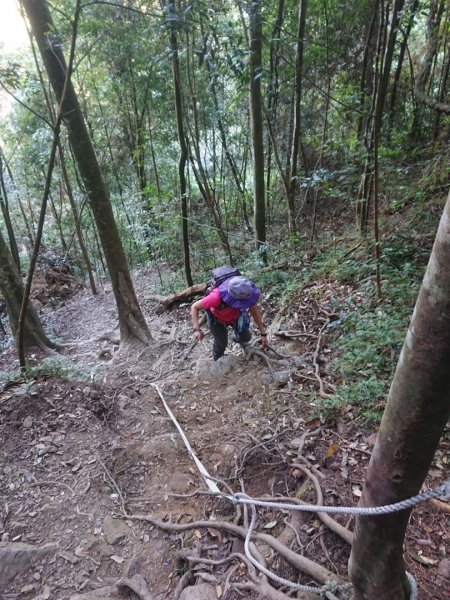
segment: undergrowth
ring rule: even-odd
[[[80,381],[87,381],[95,378],[95,373],[98,367],[81,363],[75,363],[69,358],[59,355],[46,357],[38,364],[34,366],[30,366],[23,371],[19,369],[15,370],[0,372],[0,384],[4,386],[20,381],[28,382],[40,379],[45,379],[53,377],[57,377]]]
[[[367,422],[376,422],[380,420],[414,304],[426,263],[427,251],[419,252],[395,234],[385,245],[381,259],[382,299],[377,298],[375,286],[375,262],[366,243],[362,243],[350,253],[344,248],[338,252],[334,250],[321,253],[315,260],[313,266],[317,278],[332,277],[341,283],[348,284],[352,291],[341,305],[339,319],[330,323],[328,330],[332,340],[333,359],[329,368],[336,378],[336,390],[331,398],[320,398],[316,403],[326,416],[335,416],[348,407],[354,407]]]

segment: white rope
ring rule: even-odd
[[[159,395],[167,412],[174,423],[187,449],[189,454],[194,461],[202,476],[208,488],[213,494],[222,495],[222,493],[216,484],[210,476],[208,472],[202,463],[195,454],[192,449],[189,442],[182,429],[172,412],[170,408],[167,404],[159,387],[156,383],[151,383],[151,386],[155,388]]]
[[[195,454],[189,442],[182,429],[165,400],[159,387],[155,382],[150,385],[155,388],[166,410],[177,429],[190,455],[200,472],[207,486],[212,493],[230,501],[234,504],[245,504],[251,506],[252,514],[251,522],[246,535],[244,546],[246,556],[254,566],[272,580],[284,585],[300,591],[318,593],[328,598],[333,598],[334,592],[343,591],[351,589],[351,584],[345,584],[335,581],[330,581],[321,587],[301,585],[278,576],[259,563],[252,555],[250,551],[251,535],[256,525],[256,506],[285,510],[295,510],[307,512],[339,513],[357,515],[373,516],[387,514],[411,508],[420,503],[436,497],[445,501],[450,501],[450,479],[434,489],[422,492],[408,499],[392,504],[375,507],[340,507],[313,505],[302,505],[280,502],[256,500],[243,493],[237,493],[230,495],[222,493],[202,463]],[[410,600],[418,600],[418,589],[416,581],[410,573],[405,572],[410,584]]]
[[[408,499],[392,504],[374,507],[339,507],[315,505],[305,505],[293,504],[286,502],[279,502],[259,500],[254,499],[242,493],[236,493],[233,495],[223,495],[228,499],[235,504],[245,504],[283,510],[293,510],[309,512],[337,513],[355,515],[374,516],[392,513],[407,509],[425,501],[436,498],[446,501],[450,501],[450,480],[447,481],[433,489],[422,492]]]

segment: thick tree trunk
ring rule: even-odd
[[[108,194],[78,100],[73,84],[69,80],[63,101],[62,110],[69,133],[69,139],[82,178],[87,191],[107,264],[117,305],[122,342],[139,341],[146,344],[152,339],[138,303],[133,287],[126,258],[113,213]],[[61,45],[54,37],[54,28],[46,0],[22,0],[41,54],[44,64],[57,99],[61,102],[67,68]]]
[[[425,275],[390,390],[388,401],[366,476],[366,481],[361,500],[362,506],[376,506],[393,503],[417,494],[424,480],[450,413],[450,198],[449,194]],[[410,513],[406,510],[384,516],[357,518],[349,569],[354,588],[354,600],[406,600],[409,596],[409,588],[405,575],[403,557],[403,541]]]
[[[11,328],[17,346],[18,327],[21,304],[24,293],[24,288],[22,280],[6,243],[0,231],[0,290],[5,300]],[[23,330],[23,335],[24,347],[29,348],[35,346],[51,348],[55,346],[49,340],[46,335],[37,313],[33,306],[29,304]]]
[[[263,115],[261,91],[262,61],[262,21],[260,0],[254,0],[250,5],[250,116],[252,136],[253,164],[254,192],[254,218],[255,224],[256,246],[264,263],[267,263],[266,236],[266,215],[264,169]]]

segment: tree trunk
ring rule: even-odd
[[[8,247],[0,231],[0,290],[5,300],[11,328],[15,341],[17,347],[18,344],[18,328],[20,311],[24,290],[23,283]],[[50,348],[54,346],[47,337],[45,333],[35,308],[29,303],[23,330],[23,341],[26,348],[37,346],[44,348]]]
[[[279,100],[279,94],[280,80],[279,73],[281,38],[281,30],[283,22],[285,0],[278,0],[277,4],[276,17],[271,35],[270,46],[269,71],[268,102],[266,119],[270,127],[274,130],[277,116],[277,111]],[[271,193],[272,153],[272,140],[275,137],[271,135],[267,147],[267,163],[266,186],[268,218],[270,221],[271,204],[269,200]]]
[[[70,204],[75,224],[75,230],[78,242],[83,258],[84,263],[87,271],[91,290],[93,295],[97,295],[97,291],[92,268],[85,242],[81,227],[79,211],[74,198],[70,181],[65,162],[65,155],[61,143],[59,143],[58,149],[66,193]]]
[[[450,113],[450,104],[444,103],[434,99],[425,91],[426,85],[431,76],[432,66],[439,48],[440,36],[440,25],[445,6],[445,1],[432,0],[430,7],[430,11],[427,22],[427,45],[425,54],[419,71],[417,75],[414,90],[416,97],[423,103],[434,110],[449,115]]]
[[[394,79],[391,90],[389,108],[389,128],[392,129],[395,115],[395,106],[397,97],[397,93],[404,59],[410,34],[415,21],[415,18],[419,3],[419,0],[411,0],[411,6],[409,10],[409,16],[406,29],[401,42],[399,55],[395,72]]]
[[[266,233],[266,215],[265,196],[264,163],[263,120],[261,89],[262,63],[262,28],[261,5],[260,0],[255,0],[250,3],[250,114],[253,157],[254,199],[254,212],[256,243],[256,247],[264,263],[267,264]]]
[[[7,231],[11,253],[18,270],[20,271],[20,259],[16,240],[9,212],[8,196],[4,179],[3,166],[3,159],[0,152],[0,205],[5,224]]]
[[[418,493],[424,480],[450,413],[450,291],[450,197],[449,193],[428,265],[392,383],[386,408],[369,465],[361,502],[362,506],[377,506],[393,503],[410,497]],[[403,511],[383,516],[357,518],[349,569],[354,588],[354,600],[406,600],[409,596],[409,587],[405,576],[403,556],[403,542],[410,511]]]
[[[186,71],[189,84],[192,115],[193,115],[194,129],[190,128],[188,120],[186,119],[191,136],[191,142],[194,152],[189,152],[190,160],[199,189],[205,202],[209,209],[218,235],[224,251],[228,258],[230,264],[233,265],[234,261],[227,233],[224,229],[221,208],[215,191],[214,178],[211,186],[207,168],[202,161],[201,152],[201,145],[199,129],[199,117],[197,105],[197,98],[194,79],[194,73],[190,70],[189,51],[187,51],[188,62]],[[186,48],[193,48],[194,42],[190,44],[189,34],[186,30]]]
[[[138,303],[133,287],[126,258],[113,213],[110,201],[93,146],[87,130],[75,90],[69,79],[61,108],[69,133],[69,138],[80,173],[87,191],[110,275],[117,306],[122,342],[140,341],[146,345],[152,339]],[[54,28],[46,0],[22,0],[52,86],[58,101],[61,101],[67,68],[61,45],[54,37]]]
[[[170,44],[172,55],[172,63],[175,107],[178,136],[180,147],[180,154],[178,168],[181,204],[182,233],[185,275],[188,286],[192,286],[193,282],[191,270],[190,259],[189,231],[188,222],[187,184],[186,179],[186,166],[188,159],[188,151],[184,129],[182,99],[180,81],[180,74],[177,37],[176,28],[176,20],[168,20],[167,24],[169,31]],[[173,13],[173,5],[167,5],[169,13]]]
[[[369,190],[373,190],[373,163],[372,159],[373,149],[374,130],[377,129],[378,138],[382,127],[383,114],[391,71],[399,23],[405,0],[395,0],[392,12],[391,21],[387,41],[385,41],[385,32],[383,26],[383,17],[381,8],[381,21],[377,47],[375,75],[379,74],[376,80],[372,98],[372,112],[373,118],[366,128],[366,137],[367,151],[366,168],[363,175],[363,192],[360,196],[360,201],[358,205],[357,217],[361,231],[366,231],[369,219],[370,203],[370,195]]]
[[[288,177],[289,192],[287,200],[288,202],[289,230],[291,234],[297,230],[296,223],[295,200],[298,187],[298,165],[300,144],[301,124],[301,108],[302,86],[303,54],[307,4],[307,0],[300,0],[299,4],[298,13],[297,46],[296,52],[295,75],[294,108],[294,119],[289,163],[290,167]]]

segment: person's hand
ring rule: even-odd
[[[267,334],[263,335],[261,334],[260,342],[263,348],[269,347],[268,346],[268,338]]]
[[[204,335],[202,331],[200,329],[196,329],[195,331],[194,329],[194,336],[199,343],[202,339],[203,339]]]

